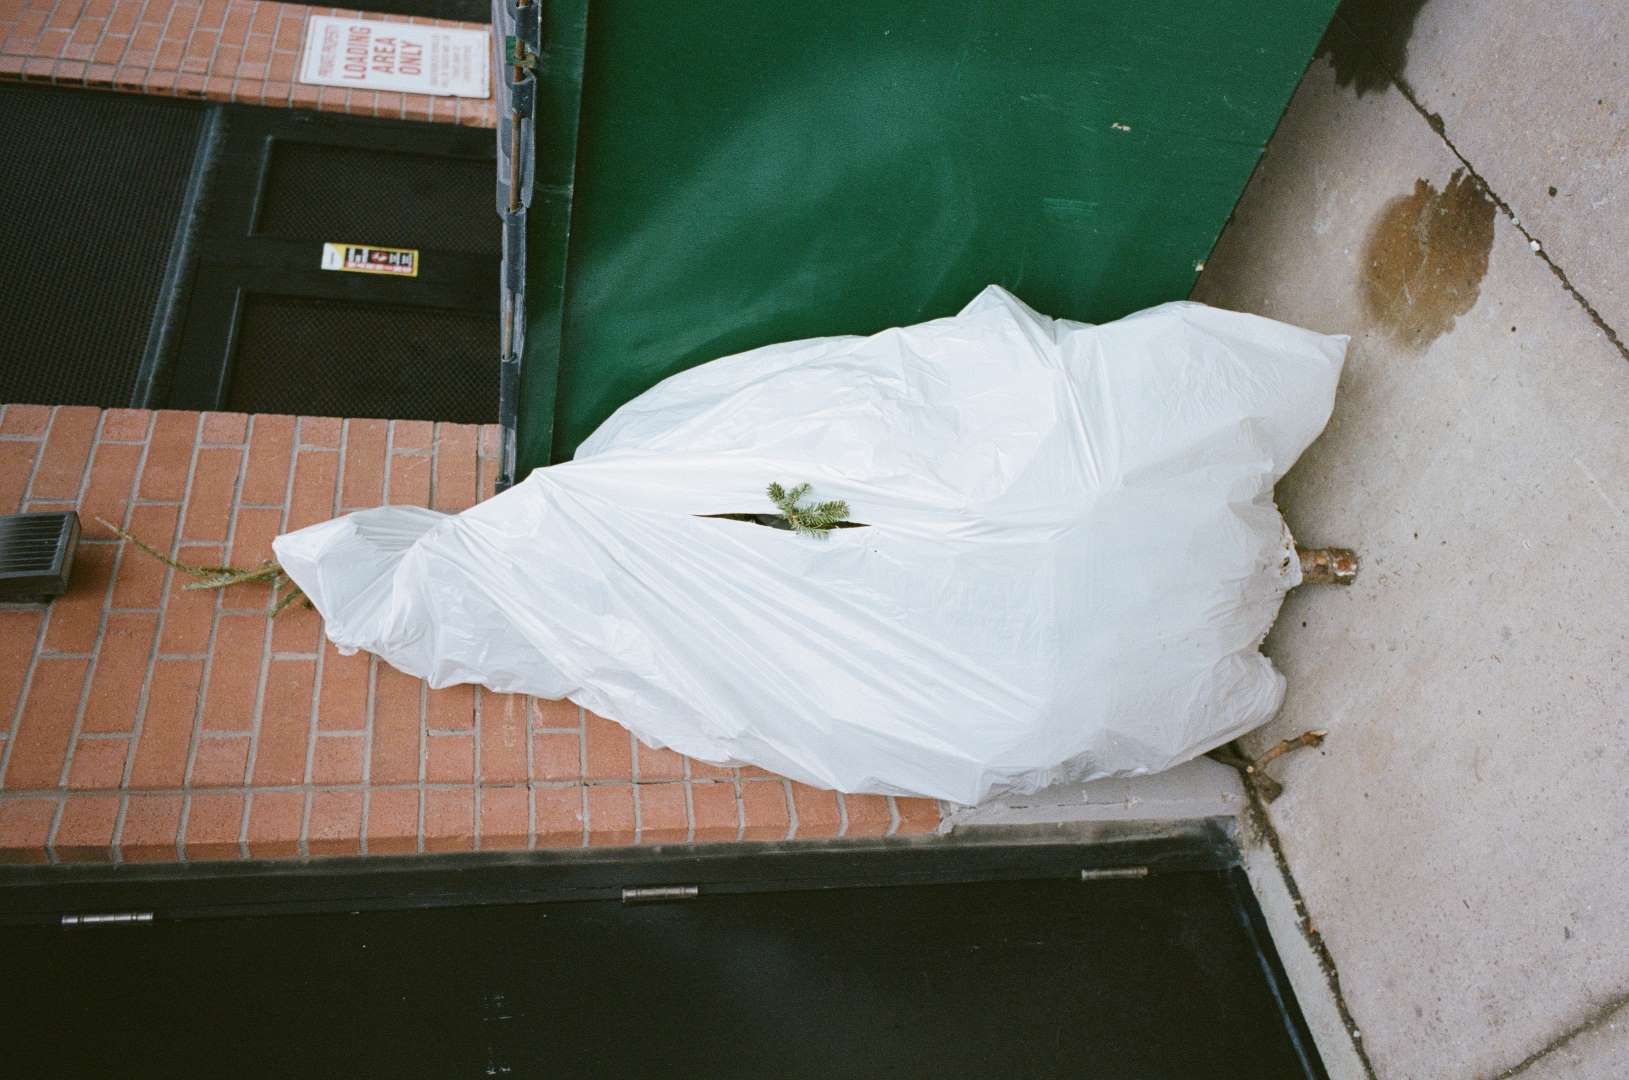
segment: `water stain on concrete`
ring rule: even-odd
[[[1441,192],[1425,179],[1417,180],[1412,193],[1389,200],[1371,227],[1364,249],[1365,272],[1361,280],[1362,299],[1368,316],[1397,343],[1420,351],[1453,327],[1456,319],[1470,311],[1478,299],[1493,241],[1495,205],[1463,169],[1455,171]]]
[[[1353,88],[1359,97],[1370,91],[1383,90],[1390,86],[1392,78],[1405,73],[1409,45],[1417,18],[1428,0],[1344,0],[1318,49],[1318,55],[1327,57],[1333,65],[1338,85]]]

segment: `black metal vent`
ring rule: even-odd
[[[66,592],[74,554],[80,533],[79,519],[74,511],[9,515],[0,518],[0,601],[13,602],[41,601]]]

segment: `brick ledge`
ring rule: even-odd
[[[47,608],[0,606],[0,862],[186,861],[903,835],[937,830],[941,807],[931,800],[837,795],[751,768],[725,769],[644,747],[623,728],[574,705],[461,687],[433,690],[370,656],[342,657],[322,636],[314,613],[293,610],[270,623],[266,589],[241,585],[219,595],[182,589],[184,581],[94,523],[104,517],[186,562],[251,565],[269,556],[273,536],[352,509],[394,502],[456,512],[491,494],[496,473],[497,428],[430,422],[11,405],[0,410],[0,511],[78,509],[85,527],[70,591]]]

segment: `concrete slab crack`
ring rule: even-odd
[[[1581,1036],[1599,1027],[1625,1008],[1629,1008],[1629,992],[1615,997],[1585,1016],[1583,1020],[1514,1066],[1493,1076],[1490,1080],[1509,1080],[1520,1075],[1537,1062]]]
[[[1308,910],[1303,895],[1293,874],[1276,830],[1272,823],[1265,803],[1254,785],[1245,784],[1249,800],[1249,825],[1251,830],[1269,849],[1299,917],[1297,926],[1307,944],[1316,957],[1353,1048],[1369,1080],[1378,1080],[1378,1075],[1362,1041],[1361,1029],[1352,1014],[1342,991],[1339,973],[1333,957],[1317,930]]]

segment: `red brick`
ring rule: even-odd
[[[157,413],[139,488],[139,497],[149,500],[178,501],[183,498],[198,424],[198,413],[165,410]]]
[[[263,100],[267,105],[288,106],[292,85],[287,81],[269,81],[264,84],[263,91]]]
[[[153,416],[151,411],[143,409],[109,409],[103,413],[101,439],[106,440],[116,440],[142,442],[146,440]]]
[[[82,545],[76,553],[70,576],[69,591],[51,604],[44,646],[47,650],[66,653],[85,653],[94,648],[111,579],[117,547],[111,545]]]
[[[254,858],[283,857],[294,856],[300,854],[300,837],[305,798],[301,793],[284,791],[258,791],[253,793],[247,837],[250,856]]]
[[[303,83],[292,83],[289,103],[293,108],[313,108],[317,106],[319,94],[318,88]],[[274,78],[283,77],[283,72],[292,79],[294,66],[292,57],[276,56],[273,61],[271,71]]]
[[[202,676],[203,662],[192,660],[160,661],[155,666],[129,785],[138,788],[180,787],[184,780]]]
[[[185,539],[224,542],[227,538],[242,456],[242,452],[235,449],[199,449],[191,491],[188,497],[183,530]]]
[[[218,30],[223,26],[226,16],[228,6],[225,0],[206,0],[202,6],[196,27],[202,30]]]
[[[371,658],[368,654],[360,651],[344,657],[331,642],[325,641],[323,647],[323,670],[318,701],[318,726],[320,730],[361,730],[366,728]]]
[[[67,798],[52,844],[52,850],[59,861],[111,861],[113,832],[117,821],[120,799],[115,795],[72,795]]]
[[[79,509],[82,528],[82,539],[114,539],[114,533],[100,523],[99,518],[123,528],[143,447],[137,445],[104,443],[97,446],[93,457],[89,483]]]
[[[641,843],[683,843],[689,838],[689,821],[683,783],[665,783],[661,784],[641,784],[637,786]]]
[[[313,754],[311,783],[321,785],[339,785],[358,784],[364,781],[365,763],[364,737],[351,735],[337,736],[317,736]]]
[[[112,597],[112,606],[118,608],[141,608],[156,609],[164,603],[164,581],[169,571],[165,565],[126,541],[122,546],[122,554]],[[168,554],[172,548],[179,514],[177,507],[137,505],[130,510],[129,533],[148,545]]]
[[[429,737],[426,742],[425,780],[430,783],[455,783],[468,784],[474,782],[474,738],[469,735],[441,735]]]
[[[273,660],[269,667],[253,767],[253,782],[261,787],[304,783],[312,713],[315,662],[304,660]]]
[[[30,497],[36,499],[77,500],[100,414],[96,408],[64,406],[57,408],[31,488]]]
[[[122,857],[128,862],[173,861],[177,859],[177,844],[184,800],[182,794],[166,795],[130,795],[128,799],[118,845]]]
[[[724,780],[734,780],[738,774],[738,770],[733,767],[721,766],[691,758],[689,762],[690,776],[693,780],[711,779]]]
[[[450,512],[457,512],[472,506],[476,498],[476,476],[477,428],[473,425],[442,423],[437,425],[435,460],[434,509]]]
[[[55,798],[11,798],[0,798],[0,863],[36,863],[46,861],[45,848],[58,806]]]
[[[527,753],[527,726],[528,700],[521,695],[497,694],[482,691],[481,697],[480,734],[481,738],[479,775],[483,783],[496,784],[525,782],[528,778]]]
[[[0,513],[8,514],[20,512],[39,443],[6,441],[0,443]]]
[[[415,782],[419,781],[421,724],[420,703],[421,681],[406,675],[381,662],[378,666],[370,780],[376,784]]]
[[[585,826],[583,814],[584,787],[573,786],[564,788],[539,788],[534,791],[535,809],[534,831],[537,847],[574,848],[583,847]]]
[[[581,740],[579,734],[547,732],[535,734],[533,739],[534,748],[533,771],[537,778],[545,780],[579,780],[583,773],[580,756]]]
[[[112,76],[112,85],[114,89],[134,94],[142,93],[142,84],[147,78],[147,66],[151,61],[150,56],[148,59],[132,60],[132,54],[126,53],[124,62]]]
[[[629,845],[635,843],[635,810],[631,784],[590,786],[587,790],[588,822],[588,842],[590,846],[616,846]]]
[[[480,792],[479,827],[479,847],[483,850],[505,850],[522,849],[528,847],[530,811],[528,791],[523,787],[485,787]]]
[[[372,114],[379,117],[390,118],[401,118],[403,114],[403,107],[402,94],[398,92],[379,91],[375,96]]]
[[[363,796],[362,792],[316,792],[312,794],[309,817],[307,847],[309,854],[314,856],[359,854],[361,847],[361,835]]]
[[[131,50],[137,50],[150,51],[158,48],[162,35],[162,26],[152,22],[141,22],[136,27],[132,35],[131,44]],[[129,58],[127,53],[127,62]]]
[[[124,34],[109,33],[97,44],[92,55],[93,65],[90,71],[92,77],[98,66],[109,66],[109,74],[111,74],[111,65],[115,65],[121,58],[128,44],[128,36]]]
[[[618,724],[585,710],[585,725],[586,767],[584,775],[587,780],[626,780],[632,778],[632,755],[629,732]]]
[[[899,823],[896,831],[897,835],[923,834],[936,832],[940,822],[940,809],[936,800],[910,797],[895,797],[894,802],[898,812]]]
[[[432,113],[431,97],[424,95],[407,93],[402,95],[402,111],[405,119],[423,122],[430,121]]]
[[[325,451],[303,451],[298,453],[294,481],[290,499],[286,530],[293,531],[333,517],[338,465],[338,454]]]
[[[850,794],[844,796],[848,823],[845,836],[879,836],[887,834],[892,824],[892,814],[886,797],[878,795],[859,795]]]
[[[320,616],[302,599],[294,599],[272,621],[272,648],[275,653],[288,653],[314,654],[319,650],[323,636]],[[271,594],[268,590],[266,595],[270,600]]]
[[[177,570],[171,574],[160,644],[161,652],[169,654],[193,654],[208,651],[215,613],[220,598],[218,590],[192,589],[186,587],[196,579]],[[176,552],[177,561],[194,566],[213,566],[222,564],[224,551],[220,545],[181,545]]]
[[[68,788],[80,790],[116,790],[121,786],[129,748],[129,739],[82,739],[77,740],[72,757],[68,779]]]
[[[4,416],[0,420],[0,435],[43,436],[51,420],[51,407],[46,405],[10,404],[5,406]]]
[[[743,840],[778,840],[788,838],[790,823],[784,782],[776,780],[751,780],[741,782],[742,808],[744,821]]]
[[[259,690],[266,625],[265,616],[222,614],[219,619],[203,712],[203,729],[211,731],[247,732],[253,728],[256,701]],[[268,705],[272,696],[268,685],[267,695]]]
[[[654,749],[635,739],[635,750],[638,780],[642,783],[653,781],[677,780],[684,778],[684,757],[669,749]]]
[[[351,419],[346,421],[345,448],[345,463],[342,484],[341,509],[378,506],[383,502],[383,490],[388,422],[383,420]]]
[[[33,653],[42,616],[40,611],[23,609],[19,610],[0,610],[0,731],[9,731],[28,671],[28,665]]]
[[[40,659],[37,663],[11,751],[11,758],[3,779],[5,788],[12,790],[54,788],[59,784],[89,661]]]
[[[240,839],[243,831],[244,795],[232,793],[193,794],[190,798],[184,840],[185,855],[190,860],[236,859],[241,856]]]
[[[89,732],[129,732],[133,730],[141,692],[145,681],[157,626],[157,615],[116,613],[108,615],[106,628],[96,661],[83,718],[82,730]]]
[[[22,73],[26,81],[48,81],[52,76],[55,66],[55,60],[32,57],[24,61]],[[40,41],[42,50],[48,35],[42,35]],[[65,42],[57,47],[64,48]]]
[[[734,783],[692,783],[690,786],[695,823],[694,838],[697,842],[734,842],[739,834],[739,815]]]
[[[797,816],[797,834],[798,838],[815,837],[831,837],[840,834],[842,822],[837,793],[795,782],[790,785]]]
[[[207,75],[211,58],[217,43],[217,37],[212,31],[195,32],[189,40],[184,52],[181,69],[184,74]],[[204,84],[207,89],[210,80],[205,79]]]
[[[241,787],[246,783],[247,764],[251,740],[249,736],[201,738],[195,755],[190,784],[195,787]]]
[[[89,45],[70,44],[62,50],[67,59],[59,60],[54,68],[54,80],[58,85],[81,83],[84,79],[85,65],[82,61],[90,56],[91,50]]]
[[[425,795],[424,820],[424,851],[429,852],[466,851],[474,848],[475,820],[474,793],[472,787],[444,790],[426,790]]]
[[[330,449],[338,449],[341,441],[343,420],[331,417],[301,417],[299,423],[299,446],[304,447],[318,447]]]
[[[277,29],[277,48],[282,49],[300,50],[301,38],[305,32],[305,18],[290,18],[283,14],[283,21]]]
[[[243,503],[282,506],[286,501],[293,444],[295,417],[281,415],[258,415],[253,418],[248,462],[240,495]]]
[[[419,807],[419,792],[415,789],[376,789],[368,791],[368,803],[366,837],[368,854],[411,853],[418,851]]]
[[[387,503],[394,505],[428,506],[430,497],[430,483],[432,471],[432,458],[427,454],[393,454],[390,460]]]
[[[568,700],[554,700],[537,698],[532,700],[535,710],[534,727],[570,729],[574,731],[580,730],[583,720],[583,711],[574,703]]]
[[[240,44],[245,41],[248,33],[251,13],[250,9],[246,7],[235,7],[227,12],[222,29],[221,39],[223,43]]]
[[[473,684],[465,684],[439,689],[428,689],[426,695],[426,710],[427,726],[434,730],[472,730],[474,726],[475,696]]]
[[[281,532],[281,509],[242,507],[238,512],[227,564],[243,569],[253,569],[274,558],[271,541]],[[265,582],[232,586],[222,591],[222,606],[228,608],[249,608],[264,611],[273,603],[271,587]]]

